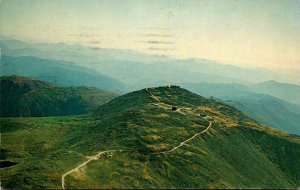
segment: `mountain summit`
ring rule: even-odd
[[[263,125],[251,119],[240,111],[231,106],[209,99],[200,96],[177,86],[165,86],[167,87],[147,88],[120,96],[97,108],[91,114],[47,120],[48,126],[41,126],[42,119],[33,118],[19,120],[1,119],[3,138],[6,142],[3,147],[5,160],[16,163],[13,167],[6,167],[1,170],[11,172],[1,172],[2,183],[4,187],[40,188],[44,187],[53,188],[237,188],[250,187],[269,188],[298,187],[300,172],[300,138]],[[9,140],[11,135],[20,135],[30,128],[30,135],[24,137],[21,141],[26,142],[22,148],[10,145]],[[31,138],[37,134],[44,136],[39,138]],[[18,128],[9,128],[18,122]],[[14,156],[20,154],[25,155],[21,158]],[[53,137],[60,133],[53,143]],[[40,132],[46,130],[48,135]],[[27,141],[28,137],[34,140]]]

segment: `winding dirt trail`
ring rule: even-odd
[[[87,164],[93,160],[97,160],[102,155],[107,153],[118,152],[128,152],[125,150],[105,150],[107,151],[102,151],[97,154],[81,164],[75,168],[63,174],[61,178],[61,185],[62,189],[65,189],[65,177],[74,172],[79,170],[79,169]],[[166,151],[156,152],[151,152],[148,154],[165,154],[170,153],[174,151],[182,146],[193,139],[199,135],[204,133],[208,131],[212,125],[212,121],[208,121],[209,123],[208,127],[204,130],[200,132],[195,134],[191,137],[182,142],[177,146],[176,146],[171,149]],[[153,98],[157,101],[159,102],[161,101],[146,88],[146,90],[150,95]],[[130,152],[132,152],[131,150]],[[138,152],[137,150],[136,152]]]
[[[204,133],[207,132],[212,125],[212,122],[209,121],[209,124],[207,128],[201,132],[195,134],[191,137],[182,142],[177,146],[173,148],[170,150],[159,152],[149,153],[152,154],[160,154],[169,153],[174,151],[179,148],[185,144],[199,135]]]
[[[160,102],[160,100],[147,89],[149,88],[145,88],[145,89],[150,95],[150,96],[158,102]]]
[[[82,167],[88,163],[93,160],[97,160],[100,156],[107,153],[110,153],[118,151],[122,152],[121,151],[123,150],[105,150],[107,151],[102,151],[100,152],[96,155],[92,157],[88,160],[81,164],[75,168],[69,171],[62,175],[61,180],[61,185],[62,189],[65,189],[65,177],[70,174],[76,171],[78,171],[78,169]]]
[[[78,171],[78,169],[89,163],[89,162],[93,160],[97,160],[100,156],[107,153],[118,152],[127,152],[123,150],[105,150],[107,151],[102,151],[100,152],[96,155],[92,157],[88,160],[81,164],[75,168],[63,174],[61,178],[61,185],[62,189],[65,189],[65,177],[70,174],[76,171]],[[148,154],[165,154],[170,153],[174,151],[182,146],[193,139],[199,135],[204,133],[207,132],[212,125],[212,122],[209,121],[209,123],[208,127],[204,130],[200,132],[195,134],[191,137],[182,142],[177,146],[171,149],[166,151],[156,152],[151,152]]]

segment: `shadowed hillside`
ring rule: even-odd
[[[39,116],[62,115],[73,115],[85,113],[89,110],[107,102],[118,95],[94,88],[80,87],[58,87],[52,84],[31,78],[12,76],[8,77],[0,77],[0,89],[1,93],[0,104],[0,117],[18,117]]]

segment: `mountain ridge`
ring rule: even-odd
[[[32,78],[16,76],[10,76],[8,77],[0,77],[0,88],[1,92],[0,105],[1,103],[0,114],[1,117],[17,117],[40,116],[67,115],[78,114],[82,114],[95,107],[108,101],[117,96],[117,94],[111,93],[94,88],[80,87],[58,87],[53,84],[42,81]]]
[[[299,186],[300,146],[300,136],[292,135],[256,122],[232,106],[210,99],[205,98],[177,86],[142,89],[116,98],[109,102],[100,106],[89,114],[77,116],[42,118],[24,118],[14,119],[4,118],[0,119],[2,138],[5,143],[2,148],[5,152],[3,160],[18,163],[14,166],[3,168],[1,174],[2,183],[4,187],[40,188],[44,187],[61,188],[63,175],[91,159],[85,166],[77,169],[65,176],[64,181],[64,188],[161,188],[165,187],[180,188],[238,188],[249,187],[272,188],[295,187]],[[183,142],[186,143],[170,153],[162,154],[152,154],[150,153],[169,151]],[[128,150],[128,152],[112,152],[100,155],[100,152],[108,150]],[[187,142],[186,140],[207,129],[207,131]],[[20,143],[24,139],[23,147],[10,145]],[[20,136],[19,140],[12,141],[12,136]],[[208,130],[208,121],[212,121],[212,126]],[[32,138],[38,134],[40,138]],[[25,131],[30,130],[30,135]],[[20,157],[14,155],[25,155]],[[41,146],[42,141],[45,145]]]

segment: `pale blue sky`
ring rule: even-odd
[[[286,69],[300,68],[300,0],[273,0],[269,1],[255,0],[248,1],[222,0],[215,1],[211,0],[194,1],[190,0],[172,0],[167,1],[141,0],[97,1],[91,0],[2,0],[0,4],[0,34],[37,42],[55,42],[78,43],[106,48],[133,49],[154,54],[164,54],[180,58],[206,58],[226,63],[237,64],[243,66],[249,65],[259,67]]]

